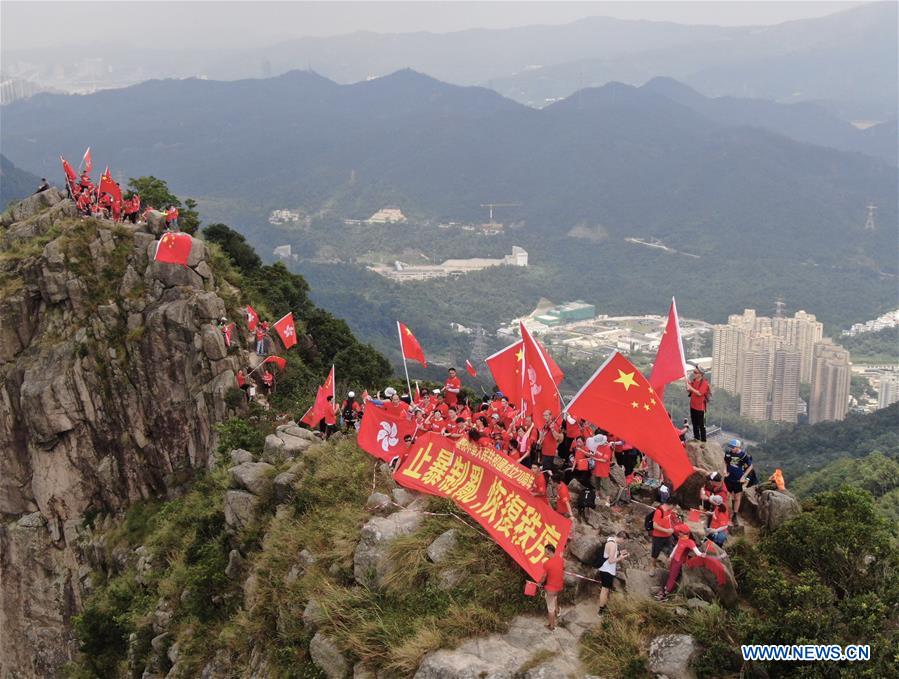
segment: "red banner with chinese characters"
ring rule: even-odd
[[[496,543],[500,546],[535,580],[542,578],[545,544],[554,544],[558,550],[563,550],[571,529],[571,522],[558,513],[544,500],[533,496],[517,477],[495,465],[497,459],[487,453],[496,452],[465,443],[458,444],[436,434],[426,434],[419,437],[394,474],[394,479],[402,486],[425,493],[451,499],[481,525]]]

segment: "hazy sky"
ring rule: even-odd
[[[588,16],[599,16],[722,25],[771,24],[795,19],[825,15],[854,6],[858,2],[776,1],[731,2],[726,0],[707,2],[656,1],[648,2],[346,2],[224,2],[220,0],[193,2],[56,2],[3,0],[0,4],[0,41],[4,50],[102,44],[130,40],[138,47],[194,47],[211,48],[259,46],[291,38],[342,34],[355,31],[396,32],[422,31],[445,32],[474,28],[497,28],[543,23],[565,23]]]

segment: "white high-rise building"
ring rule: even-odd
[[[881,409],[899,401],[899,372],[893,371],[881,375],[879,382],[878,395],[878,409]]]
[[[848,408],[851,374],[851,366],[849,352],[828,338],[824,338],[821,342],[816,343],[814,347],[811,388],[809,407],[809,422],[813,424],[822,421],[844,419]]]

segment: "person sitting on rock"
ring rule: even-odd
[[[49,190],[50,186],[46,178],[42,178],[41,183],[35,191],[34,194],[38,194],[43,192]]]
[[[724,544],[728,536],[728,530],[730,526],[730,514],[725,500],[719,495],[711,495],[710,502],[713,508],[709,515],[709,522],[706,531],[706,537],[720,547]]]
[[[700,490],[701,509],[710,511],[714,508],[710,502],[711,496],[716,495],[720,496],[727,501],[728,493],[723,480],[721,474],[717,472],[711,472],[707,477],[704,485]]]
[[[671,555],[669,572],[666,584],[655,597],[659,600],[664,600],[673,592],[684,563],[690,555],[702,556],[702,552],[698,548],[692,537],[688,524],[680,523],[675,526],[674,531],[677,536],[677,542]]]

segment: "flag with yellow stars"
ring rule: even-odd
[[[487,365],[499,390],[509,399],[510,403],[519,406],[522,398],[521,393],[521,385],[522,381],[521,368],[524,358],[523,340],[519,340],[485,359]],[[564,378],[564,374],[543,346],[535,340],[538,347],[542,351],[556,385],[560,384]]]
[[[693,468],[660,397],[639,370],[620,353],[615,352],[586,383],[568,405],[567,412],[575,418],[582,418],[626,441],[658,463],[676,488],[693,472]]]
[[[401,343],[401,349],[404,360],[412,359],[417,361],[425,367],[428,367],[423,350],[419,342],[407,325],[397,321],[398,331]]]

